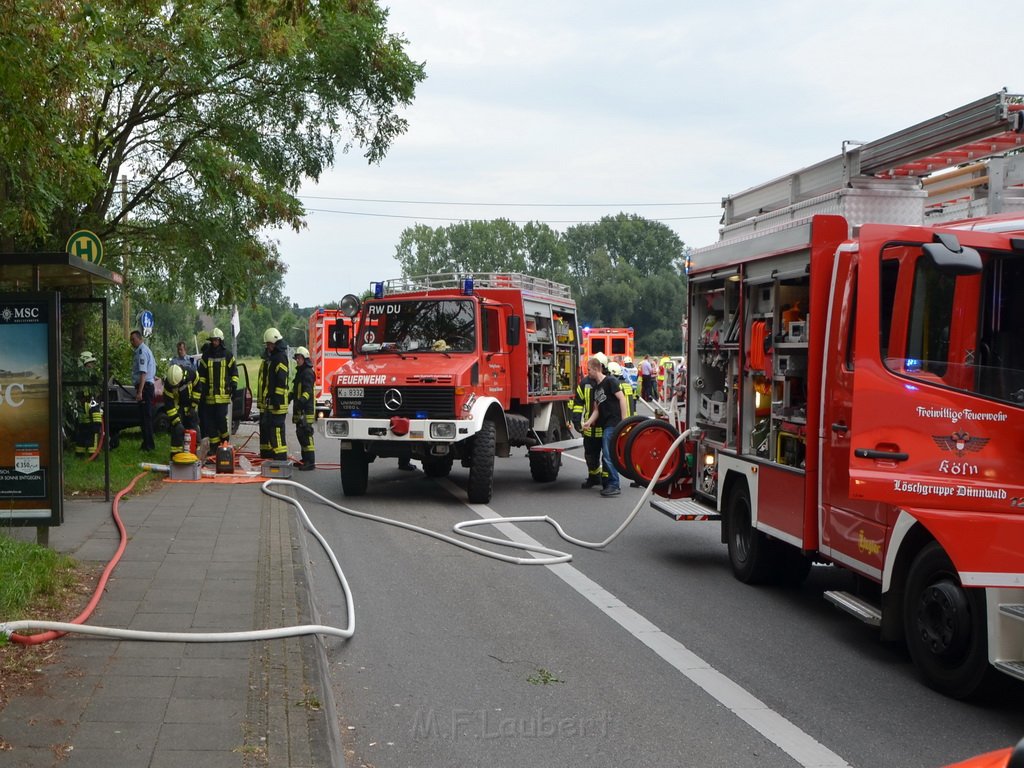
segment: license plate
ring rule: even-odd
[[[364,397],[364,388],[360,387],[341,387],[338,391],[338,397],[343,398],[360,399]]]

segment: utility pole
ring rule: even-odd
[[[124,284],[122,288],[122,322],[123,338],[127,338],[131,330],[132,325],[131,316],[131,304],[129,290],[131,283],[131,279],[129,275],[131,254],[130,256],[130,246],[125,249],[123,259],[123,266]],[[127,206],[127,176],[123,173],[120,179],[121,185],[121,194],[122,210],[125,210]]]

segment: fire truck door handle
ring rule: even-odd
[[[849,428],[846,424],[841,422],[832,423],[831,427],[832,431],[837,433],[844,434],[848,432]]]
[[[875,459],[893,461],[897,462],[909,460],[909,454],[901,452],[884,451],[871,449],[857,448],[854,451],[854,455],[859,458]]]

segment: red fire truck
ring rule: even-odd
[[[316,401],[316,411],[318,416],[327,416],[331,414],[332,398],[330,387],[331,378],[338,369],[352,359],[353,325],[354,319],[338,309],[317,308],[311,314],[308,321],[308,347],[316,377],[315,391]]]
[[[800,581],[814,560],[847,569],[856,575],[856,590],[826,592],[831,603],[879,629],[883,639],[904,640],[924,682],[952,697],[971,697],[1000,672],[1024,680],[1024,212],[1024,98],[1001,92],[793,174],[724,199],[725,222],[720,243],[694,251],[690,276],[687,441],[678,453],[667,450],[679,433],[667,422],[628,423],[619,431],[617,460],[637,479],[649,483],[666,452],[670,455],[654,506],[678,520],[720,520],[733,572],[742,582]]]
[[[341,441],[341,483],[346,496],[362,496],[368,487],[368,465],[377,458],[408,457],[420,460],[428,477],[447,477],[456,459],[469,469],[468,499],[477,504],[491,500],[494,456],[510,456],[512,447],[527,446],[532,478],[540,483],[555,480],[562,462],[559,450],[536,450],[548,444],[571,438],[569,405],[574,394],[579,356],[577,314],[567,286],[523,275],[490,273],[471,275],[440,274],[374,283],[374,297],[361,304],[355,296],[346,296],[341,305],[356,322],[354,359],[333,376],[334,417],[324,420],[324,435]]]
[[[588,359],[599,352],[604,353],[609,359],[621,363],[627,358],[632,359],[634,355],[634,328],[588,327],[584,326],[582,330],[582,346],[584,359]]]

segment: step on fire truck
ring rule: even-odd
[[[1000,672],[1024,681],[1024,262],[1024,98],[1001,92],[884,138],[852,148],[823,163],[726,198],[721,241],[693,252],[689,299],[687,440],[679,453],[668,450],[679,434],[667,421],[626,422],[616,437],[616,461],[639,481],[650,484],[665,453],[670,457],[657,486],[657,508],[678,520],[719,520],[734,575],[743,582],[801,581],[815,560],[856,573],[857,592],[830,591],[824,596],[838,607],[879,628],[883,639],[903,639],[924,682],[948,695],[963,698],[980,692]]]
[[[578,377],[579,350],[577,312],[567,286],[523,275],[490,273],[471,275],[440,274],[373,283],[374,297],[361,304],[353,295],[342,299],[342,308],[357,321],[353,360],[333,375],[334,418],[322,421],[325,436],[341,440],[341,483],[346,496],[364,495],[368,484],[368,465],[377,458],[404,457],[419,459],[426,474],[432,477],[448,476],[456,459],[469,469],[468,501],[481,504],[491,500],[494,457],[510,455],[512,447],[527,446],[531,475],[536,482],[555,481],[561,465],[561,451],[549,444],[571,439],[569,407]]]
[[[315,387],[316,413],[318,417],[331,415],[332,405],[332,395],[330,387],[331,378],[336,371],[352,359],[352,346],[354,335],[354,319],[338,309],[318,308],[311,313],[308,322],[307,343],[316,377]]]

